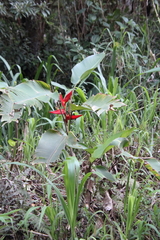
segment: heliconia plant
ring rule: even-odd
[[[110,110],[113,111],[117,108],[126,105],[115,98],[117,97],[109,95],[100,93],[87,99],[83,95],[82,91],[78,91],[81,96],[83,96],[83,100],[85,100],[82,105],[76,105],[74,102],[74,93],[76,86],[81,80],[85,80],[97,65],[101,61],[97,62],[97,56],[93,55],[92,57],[89,57],[93,65],[90,70],[84,63],[88,62],[88,59],[83,60],[83,61],[75,66],[76,72],[72,71],[72,81],[75,84],[71,90],[67,92],[65,96],[60,93],[55,105],[55,109],[50,111],[51,114],[58,115],[62,116],[62,119],[64,124],[64,128],[56,130],[55,129],[51,129],[45,132],[42,136],[37,147],[35,156],[37,158],[34,163],[44,163],[48,164],[57,160],[62,152],[66,155],[66,159],[64,162],[64,184],[65,186],[67,199],[65,201],[58,191],[57,195],[60,200],[67,220],[71,230],[71,239],[75,239],[76,235],[75,227],[77,222],[76,220],[77,216],[80,197],[87,179],[91,176],[92,172],[87,172],[84,176],[80,182],[79,178],[80,170],[80,166],[79,162],[74,153],[72,149],[76,148],[81,149],[88,151],[91,155],[90,161],[91,165],[96,158],[94,158],[94,151],[99,158],[104,154],[105,148],[111,144],[113,140],[119,137],[125,137],[129,135],[132,130],[127,132],[122,132],[113,136],[108,141],[104,147],[100,147],[100,151],[96,145],[91,154],[88,146],[86,146],[85,142],[82,144],[78,142],[76,137],[71,130],[72,124],[71,120],[75,120],[81,117],[85,117],[85,112],[93,112],[99,117],[102,113],[106,113]],[[96,169],[95,172],[101,178],[105,177],[114,182],[114,177],[104,168],[102,169],[97,167],[97,171]],[[84,113],[75,115],[73,111],[80,111]],[[66,146],[70,149],[68,152],[65,150]],[[111,147],[116,144],[112,143]],[[80,68],[79,74],[77,73]],[[100,54],[103,56],[105,54]]]
[[[90,98],[86,99],[83,95],[82,91],[78,90],[78,94],[84,98],[85,100],[82,105],[78,105],[74,103],[74,93],[77,88],[76,86],[82,81],[84,81],[99,64],[104,57],[104,53],[91,56],[85,59],[79,63],[72,69],[72,73],[71,82],[74,83],[73,87],[69,92],[68,90],[65,96],[60,93],[55,105],[55,110],[51,110],[50,113],[56,115],[61,115],[64,125],[64,129],[54,130],[56,129],[51,129],[45,132],[42,136],[37,147],[36,152],[36,158],[35,162],[40,163],[47,163],[56,161],[66,146],[73,148],[79,148],[87,150],[90,147],[83,143],[79,143],[75,135],[71,130],[71,125],[72,127],[71,121],[79,118],[85,116],[85,112],[93,112],[99,117],[100,115],[109,111],[115,111],[115,109],[126,105],[122,101],[117,100],[115,96],[110,95],[103,93],[99,93],[90,97]],[[119,133],[118,135],[114,135],[108,142],[108,146],[116,137],[123,137],[123,133]],[[80,111],[84,114],[74,114],[74,111]],[[104,154],[104,150],[99,153],[100,157]],[[95,146],[94,150],[95,152],[98,146]],[[131,131],[128,131],[129,135]],[[87,66],[89,65],[91,69]],[[126,133],[125,137],[128,135]],[[115,145],[113,143],[112,147]]]
[[[40,139],[34,155],[35,158],[34,163],[42,163],[49,164],[58,160],[63,154],[64,164],[63,174],[65,190],[66,190],[66,200],[62,195],[58,189],[51,182],[50,184],[54,189],[60,202],[71,230],[72,240],[76,237],[75,231],[79,200],[85,184],[92,173],[90,172],[87,173],[79,180],[80,168],[80,164],[74,153],[74,149],[82,149],[87,152],[89,165],[92,166],[93,162],[98,158],[100,158],[108,151],[114,147],[118,147],[121,151],[122,155],[133,159],[139,161],[139,158],[135,158],[130,154],[123,150],[123,147],[128,146],[128,142],[126,138],[134,131],[134,128],[128,129],[122,131],[103,138],[103,140],[95,143],[92,148],[85,142],[80,142],[72,131],[74,127],[75,122],[79,120],[84,121],[86,114],[91,120],[93,112],[99,119],[103,114],[103,119],[107,118],[107,113],[115,111],[118,108],[125,106],[125,104],[112,95],[115,91],[109,94],[104,83],[104,78],[101,78],[101,82],[103,79],[103,93],[98,93],[87,98],[81,87],[81,85],[90,75],[97,68],[99,69],[100,63],[106,54],[100,53],[88,57],[76,65],[72,70],[72,74],[71,78],[72,88],[68,89],[63,84],[62,88],[66,93],[64,96],[56,91],[52,92],[50,86],[44,82],[24,80],[24,82],[14,87],[8,86],[8,83],[0,82],[1,94],[0,98],[2,121],[5,122],[17,121],[22,115],[24,111],[27,107],[29,115],[32,106],[38,109],[42,109],[44,103],[50,107],[48,114],[50,113],[50,119],[57,115],[61,117],[63,125],[59,128],[53,128],[48,130],[43,133]],[[102,166],[96,166],[94,173],[100,177],[109,179],[111,181],[115,180],[114,176],[108,172],[106,168]],[[82,104],[79,105],[75,104],[75,92],[77,92]],[[60,84],[51,81],[51,85],[61,88]],[[156,166],[157,162],[152,165],[152,167]]]
[[[60,92],[58,96],[56,91],[54,94],[54,99],[56,103],[55,105],[55,109],[49,111],[52,114],[61,116],[64,124],[64,129],[49,129],[42,135],[36,150],[35,156],[36,158],[35,163],[48,163],[56,161],[64,150],[66,146],[72,148],[82,149],[86,151],[90,154],[89,160],[91,164],[98,158],[102,157],[104,153],[110,150],[111,148],[116,147],[120,148],[122,155],[136,160],[142,163],[144,160],[133,156],[122,149],[125,146],[127,146],[128,142],[126,139],[135,129],[133,128],[124,130],[118,133],[114,134],[108,138],[104,139],[102,143],[97,144],[91,149],[86,144],[86,142],[79,142],[74,134],[71,130],[72,125],[74,122],[71,124],[72,120],[77,121],[75,120],[82,117],[85,118],[86,113],[94,112],[100,118],[102,114],[105,115],[116,110],[117,108],[125,106],[125,104],[112,95],[103,93],[98,93],[95,95],[93,95],[87,99],[84,93],[80,87],[81,83],[85,81],[94,70],[96,67],[100,68],[100,63],[103,59],[105,55],[104,53],[101,53],[90,56],[86,58],[81,62],[74,66],[72,70],[71,83],[73,84],[73,88],[69,90],[63,85],[53,82],[51,83],[55,86],[61,88],[66,91],[66,94],[63,96]],[[146,159],[145,164],[150,171],[151,169],[155,176],[154,170],[156,172],[156,176],[158,176],[158,163],[156,159]],[[75,92],[78,93],[79,98],[82,100],[82,105],[78,105],[74,103],[74,96]],[[77,114],[77,111],[81,111],[81,112]],[[149,168],[150,164],[151,165],[150,170]],[[108,173],[108,179],[110,176]],[[76,111],[76,114],[73,112]]]
[[[71,91],[63,98],[62,94],[59,95],[60,105],[58,110],[50,111],[50,113],[55,114],[61,114],[63,117],[65,123],[68,124],[66,123],[70,120],[76,119],[82,116],[83,115],[72,115],[71,111],[68,107],[68,109],[65,108],[67,108],[66,106],[68,101],[71,100],[72,95],[73,91]]]

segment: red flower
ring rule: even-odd
[[[64,109],[60,109],[58,110],[50,111],[50,113],[55,114],[66,114],[65,110]]]
[[[83,115],[66,115],[66,121],[74,119],[76,119],[82,116]]]
[[[82,116],[83,115],[74,115],[66,114],[66,111],[64,109],[60,109],[58,110],[50,111],[50,113],[55,114],[60,114],[65,116],[65,122],[67,122],[69,120],[76,119]]]
[[[70,100],[72,95],[72,91],[71,91],[63,98],[62,94],[59,95],[59,99],[63,107],[65,107],[66,103]]]
[[[67,123],[68,120],[76,119],[82,116],[83,115],[76,115],[68,114],[68,112],[66,112],[65,108],[66,104],[71,98],[73,92],[71,91],[63,98],[62,94],[59,95],[59,99],[61,103],[61,104],[64,108],[58,110],[50,111],[50,113],[55,114],[59,114],[63,115],[63,118],[66,123]]]

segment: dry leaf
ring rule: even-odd
[[[105,196],[103,200],[103,207],[105,212],[109,211],[113,209],[113,202],[107,190],[105,193]]]

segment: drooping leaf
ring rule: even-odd
[[[144,164],[147,169],[155,176],[160,180],[160,163],[157,159],[153,158],[146,158],[146,159],[144,158],[136,157],[127,152],[123,150],[122,149],[121,155],[122,155],[128,158],[133,159],[140,162],[140,163]]]
[[[84,59],[84,60],[77,64],[72,68],[72,72],[71,81],[74,85],[78,84],[79,82],[88,78],[88,77],[99,64],[103,59],[105,56],[105,54],[103,53],[98,54],[92,55]]]
[[[53,93],[41,84],[40,83],[33,80],[34,81],[29,81],[19,84],[18,85],[14,87],[10,87],[8,90],[8,94],[11,100],[14,101],[15,104],[25,104],[28,106],[36,106],[39,108],[41,108],[41,103],[39,102],[47,102],[52,98],[56,97],[57,94],[57,101],[58,99],[58,93]]]
[[[102,113],[104,112],[108,112],[110,110],[114,110],[114,108],[118,108],[124,106],[125,106],[125,104],[121,102],[114,96],[104,94],[100,93],[99,93],[94,96],[92,96],[81,106],[86,107],[90,107],[98,116]]]
[[[51,81],[51,84],[54,86],[64,90],[67,91],[68,89],[66,86],[53,81]]]
[[[119,147],[123,146],[124,141],[123,137],[126,137],[130,135],[135,129],[136,128],[130,128],[132,129],[128,129],[115,134],[110,137],[104,141],[104,143],[98,145],[91,155],[90,160],[92,162],[96,159],[102,157],[103,154],[115,146],[120,146]],[[118,139],[118,141],[117,143],[116,139]],[[116,144],[118,143],[118,145]],[[125,141],[126,143],[126,140]]]
[[[54,130],[51,129],[47,131],[42,135],[36,150],[35,156],[37,157],[37,160],[33,161],[36,163],[44,163],[48,164],[51,162],[52,162],[56,161],[64,148],[67,140],[67,136],[66,135],[62,135],[58,132]]]
[[[118,137],[120,138],[117,138],[110,143],[110,145],[112,145],[118,147],[120,149],[124,148],[122,147],[126,147],[130,144],[129,143],[127,139],[123,137]]]
[[[121,151],[125,146],[126,148],[129,144],[128,140],[127,139],[122,137],[117,137],[119,138],[114,139],[108,146],[105,150],[105,152],[106,152],[113,148],[114,147],[118,147]]]
[[[0,115],[2,116],[1,121],[3,122],[7,122],[16,121],[22,114],[22,107],[24,106],[19,106],[19,109],[15,108],[17,107],[14,103],[9,97],[7,94],[4,94],[0,95]]]
[[[154,175],[160,180],[160,163],[157,159],[151,158],[149,159],[145,159],[145,167]]]
[[[160,173],[160,163],[157,159],[153,158],[149,158],[144,160],[154,169],[159,173]]]
[[[18,86],[12,87],[8,87],[8,86],[4,89],[3,90],[3,94],[0,95],[0,115],[2,115],[2,121],[11,122],[11,121],[15,121],[21,116],[23,108],[26,107],[30,108],[30,107],[34,106],[40,109],[42,108],[42,103],[44,102],[46,103],[50,101],[50,99],[58,100],[58,93],[56,92],[53,93],[51,92],[48,84],[32,80],[34,81],[27,81],[17,85]]]

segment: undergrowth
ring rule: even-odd
[[[9,78],[2,73],[0,85],[1,97],[1,118],[0,147],[1,151],[0,160],[1,169],[0,196],[0,239],[55,239],[76,239],[143,240],[157,240],[160,236],[160,226],[159,177],[160,126],[159,117],[160,109],[159,86],[159,59],[155,59],[141,51],[142,47],[135,43],[133,38],[134,30],[128,31],[128,26],[135,29],[144,37],[144,32],[138,26],[124,18],[123,25],[119,23],[120,29],[113,34],[107,29],[110,39],[108,43],[102,38],[102,42],[94,44],[95,49],[91,60],[98,56],[98,64],[87,68],[85,57],[79,64],[85,63],[83,67],[77,64],[72,70],[71,89],[56,82],[56,75],[61,69],[58,65],[58,61],[53,55],[49,56],[47,62],[41,62],[36,74],[36,81],[43,72],[47,82],[35,81],[29,81],[23,77],[19,65],[17,74],[12,73],[12,67],[1,57],[9,73]],[[110,98],[111,104],[102,104],[103,98]],[[76,59],[82,60],[82,55],[77,53]],[[58,67],[52,75],[53,66]],[[50,151],[53,156],[48,160]],[[96,52],[102,50],[106,54]],[[24,97],[19,93],[23,90]]]

